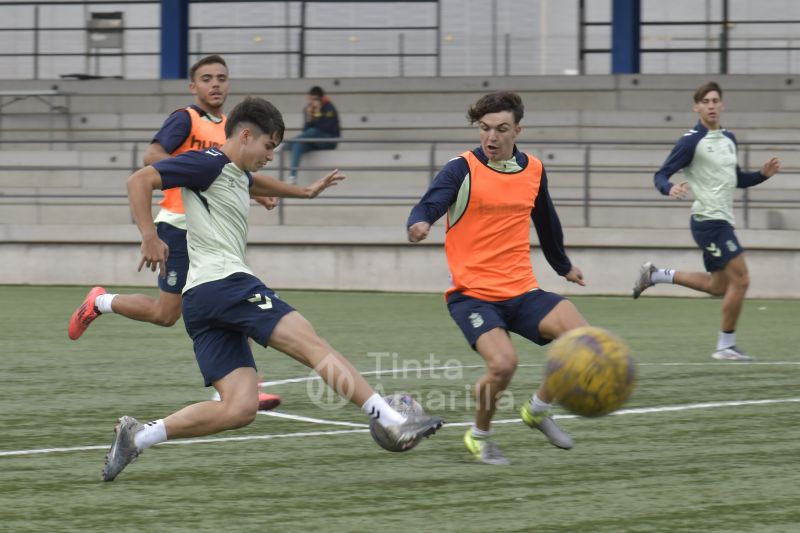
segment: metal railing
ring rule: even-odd
[[[594,156],[602,151],[606,153],[616,150],[647,149],[656,148],[666,156],[671,147],[670,143],[634,141],[607,141],[579,142],[530,140],[517,142],[521,149],[532,153],[544,161],[550,177],[550,193],[557,206],[577,208],[581,214],[580,220],[569,219],[572,226],[596,227],[592,212],[599,208],[617,208],[622,213],[633,208],[677,208],[677,204],[667,201],[653,188],[652,177],[657,165],[627,164],[623,161],[598,164]],[[394,174],[401,178],[410,174],[426,176],[430,182],[445,160],[472,145],[463,141],[419,140],[352,141],[343,138],[324,140],[351,144],[384,145],[393,149],[408,147],[420,152],[418,160],[426,159],[425,163],[408,164],[392,160],[381,164],[359,165],[353,169],[343,168],[346,172]],[[120,182],[120,193],[97,193],[77,192],[73,194],[30,193],[15,194],[12,187],[0,187],[0,205],[127,205],[124,183]],[[102,171],[126,176],[139,168],[142,143],[107,139],[51,141],[71,148],[84,143],[101,145],[105,143],[129,144],[129,164],[80,166],[70,165],[38,166],[34,163],[27,165],[0,165],[0,172],[44,174],[55,171],[79,172],[84,171]],[[746,189],[735,201],[735,207],[741,211],[740,227],[750,228],[753,213],[765,210],[800,210],[800,188],[762,191],[756,189]],[[343,194],[335,190],[312,202],[302,202],[303,206],[336,206],[341,207],[414,205],[425,191],[420,189],[414,196],[393,191],[388,185],[382,194]],[[779,155],[793,153],[791,159],[798,161],[799,143],[739,142],[739,155],[744,169],[761,163],[753,160],[753,152],[768,150]],[[288,176],[288,150],[280,150],[274,162],[262,171],[283,180]],[[339,153],[359,153],[351,149],[329,151],[330,166],[300,166],[300,172],[322,174],[334,167]],[[580,149],[580,157],[567,162],[547,158],[563,148]],[[287,213],[301,203],[288,200],[279,203],[278,224],[285,224]],[[800,166],[785,165],[780,175],[800,175]],[[14,145],[31,145],[31,141],[12,141],[3,142]],[[442,146],[457,146],[440,156],[439,150]],[[315,139],[293,139],[292,142],[315,142]],[[637,176],[635,181],[623,179],[626,175]],[[618,181],[616,185],[607,183],[612,178]],[[359,157],[371,153],[365,149]]]
[[[435,75],[441,75],[441,11],[440,0],[403,0],[404,4],[430,4],[432,16],[429,24],[337,25],[313,25],[306,12],[311,4],[392,3],[392,0],[256,0],[236,0],[237,4],[258,3],[271,3],[291,6],[284,21],[250,25],[189,25],[188,57],[194,59],[212,53],[226,57],[281,56],[286,58],[286,77],[306,78],[308,60],[315,58],[359,58],[380,57],[396,61],[398,76],[406,75],[406,63],[413,58],[430,58],[434,63]],[[124,25],[117,30],[122,45],[114,49],[89,47],[91,33],[105,30],[91,30],[91,9],[119,9],[131,5],[156,6],[161,3],[155,0],[69,1],[0,1],[0,8],[29,8],[30,25],[0,25],[0,35],[6,32],[13,35],[12,42],[30,42],[31,50],[14,51],[0,50],[0,58],[17,58],[30,59],[30,79],[41,79],[40,65],[43,58],[85,58],[85,72],[71,74],[61,73],[61,77],[84,79],[95,77],[125,77],[125,61],[131,57],[160,57],[159,40],[151,36],[162,29],[156,17],[152,24]],[[365,51],[353,52],[312,47],[309,41],[311,35],[332,32],[353,38],[353,32],[372,32],[385,33],[390,36],[381,42],[395,41],[394,50],[388,47],[383,51]],[[204,32],[214,38],[213,32],[240,32],[247,30],[266,32],[281,32],[285,37],[284,42],[269,49],[261,47],[250,49],[204,48]],[[61,13],[72,8],[87,20],[85,26],[65,25],[42,25],[43,10],[57,10]],[[82,50],[69,50],[68,46],[45,50],[43,37],[55,34],[67,39],[80,35],[72,41],[88,41]],[[100,59],[119,58],[121,76],[100,76]],[[424,50],[409,50],[409,41],[418,49],[419,40],[413,37],[422,34],[433,34],[431,46]],[[189,4],[218,3],[207,0],[191,0]],[[90,73],[90,60],[95,62],[95,74]],[[228,38],[228,47],[232,48],[235,43]],[[125,48],[124,42],[135,44]],[[159,77],[156,69],[153,78]],[[149,18],[141,15],[140,20]]]
[[[732,34],[732,29],[741,26],[765,25],[763,26],[790,25],[800,29],[800,19],[788,17],[777,19],[730,19],[729,0],[721,0],[721,14],[718,20],[712,19],[709,14],[707,20],[643,20],[639,23],[642,29],[658,27],[666,28],[675,27],[705,27],[708,34],[701,38],[683,38],[692,41],[705,40],[708,46],[650,47],[644,47],[640,49],[641,54],[718,54],[718,74],[730,74],[730,57],[732,52],[785,52],[789,54],[800,51],[800,47],[792,44],[798,42],[796,38],[797,29],[784,37],[767,34],[749,38],[735,38]],[[587,29],[592,28],[611,28],[612,21],[587,21],[587,0],[579,0],[578,11],[578,74],[587,74],[586,60],[588,55],[611,55],[612,51],[610,47],[587,47]],[[769,46],[760,45],[756,46],[745,44],[752,40],[757,41],[789,42],[788,46],[773,45]],[[792,73],[792,68],[790,63],[787,73]],[[698,12],[703,9],[698,5]],[[765,9],[766,15],[771,12]],[[647,40],[643,35],[642,40]]]

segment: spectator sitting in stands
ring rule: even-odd
[[[319,86],[313,86],[308,93],[308,102],[303,111],[304,115],[304,124],[302,132],[293,139],[310,138],[338,138],[340,134],[340,126],[338,113],[330,99]],[[334,142],[288,142],[287,146],[291,151],[291,161],[290,172],[287,180],[291,183],[296,183],[299,164],[302,157],[305,153],[316,150],[336,149],[338,143]]]

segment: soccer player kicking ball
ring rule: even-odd
[[[294,186],[251,174],[273,159],[273,152],[283,138],[284,124],[280,112],[271,104],[259,98],[248,98],[232,110],[225,128],[227,139],[222,147],[190,152],[157,162],[134,173],[128,180],[129,200],[134,219],[142,235],[140,270],[144,266],[163,273],[168,253],[167,245],[159,238],[150,213],[153,189],[182,187],[186,215],[190,267],[183,295],[183,312],[186,329],[193,341],[195,354],[206,385],[214,386],[222,400],[194,403],[166,417],[143,425],[130,416],[121,416],[102,474],[103,481],[111,481],[146,448],[167,440],[203,436],[248,425],[254,420],[258,406],[257,383],[258,377],[248,339],[272,347],[316,370],[327,384],[381,424],[399,447],[408,449],[440,428],[444,421],[438,416],[403,417],[370,387],[349,361],[318,336],[309,322],[256,277],[244,262],[250,195],[291,197]],[[307,188],[305,198],[313,198],[344,178],[336,170]]]
[[[780,161],[775,157],[769,158],[758,172],[745,172],[738,166],[735,135],[720,126],[720,115],[724,109],[721,86],[714,82],[708,82],[697,89],[694,95],[694,111],[700,116],[697,125],[679,140],[662,166],[654,175],[655,186],[663,194],[676,199],[685,199],[691,189],[696,197],[691,209],[690,229],[695,242],[702,251],[706,272],[689,272],[658,268],[648,261],[642,265],[633,288],[633,299],[638,298],[644,290],[658,283],[672,283],[723,298],[721,326],[712,358],[724,361],[753,361],[752,357],[736,344],[735,330],[749,284],[749,275],[742,248],[734,232],[733,197],[735,189],[750,187],[763,182],[780,171]],[[682,169],[687,180],[673,184],[668,179]]]
[[[412,210],[407,223],[408,239],[416,243],[426,238],[433,223],[447,213],[445,248],[452,284],[445,295],[450,313],[470,344],[486,362],[486,372],[474,386],[477,402],[474,426],[463,435],[466,448],[480,461],[490,464],[509,464],[508,460],[491,440],[491,423],[499,396],[508,386],[517,367],[518,358],[508,332],[514,332],[540,345],[547,344],[567,331],[588,324],[574,305],[560,295],[541,290],[533,272],[530,256],[530,226],[532,220],[546,259],[556,272],[571,282],[584,286],[582,271],[571,263],[564,250],[562,228],[548,192],[546,172],[538,159],[517,149],[514,141],[520,133],[524,107],[518,94],[511,92],[496,92],[484,96],[469,109],[468,118],[479,126],[480,145],[445,164],[421,200]],[[543,384],[522,407],[521,416],[525,424],[542,432],[554,446],[565,449],[573,447],[572,438],[557,426],[550,415],[552,394]]]

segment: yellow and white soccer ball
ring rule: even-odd
[[[570,412],[584,417],[596,417],[608,414],[620,408],[630,398],[635,386],[636,368],[628,346],[623,340],[603,328],[586,326],[569,331],[554,341],[549,350],[545,373],[545,383],[557,402]]]

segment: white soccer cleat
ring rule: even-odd
[[[712,358],[722,361],[728,361],[749,362],[754,360],[753,357],[748,355],[734,345],[720,350],[715,351],[712,355]]]
[[[382,447],[390,451],[406,451],[416,446],[423,438],[427,438],[433,435],[436,431],[442,427],[444,423],[444,419],[438,416],[417,416],[409,416],[404,422],[383,428],[388,442],[375,441]]]
[[[102,476],[103,481],[113,481],[117,476],[126,466],[135,461],[141,452],[136,446],[134,441],[134,437],[137,432],[143,429],[144,426],[134,418],[129,416],[124,416],[119,419],[118,424],[115,429],[116,435],[111,447],[106,457],[106,462],[103,469]]]
[[[642,292],[648,288],[654,285],[651,278],[653,272],[657,271],[657,267],[648,261],[641,265],[638,277],[633,287],[632,295],[634,299],[638,299]]]

